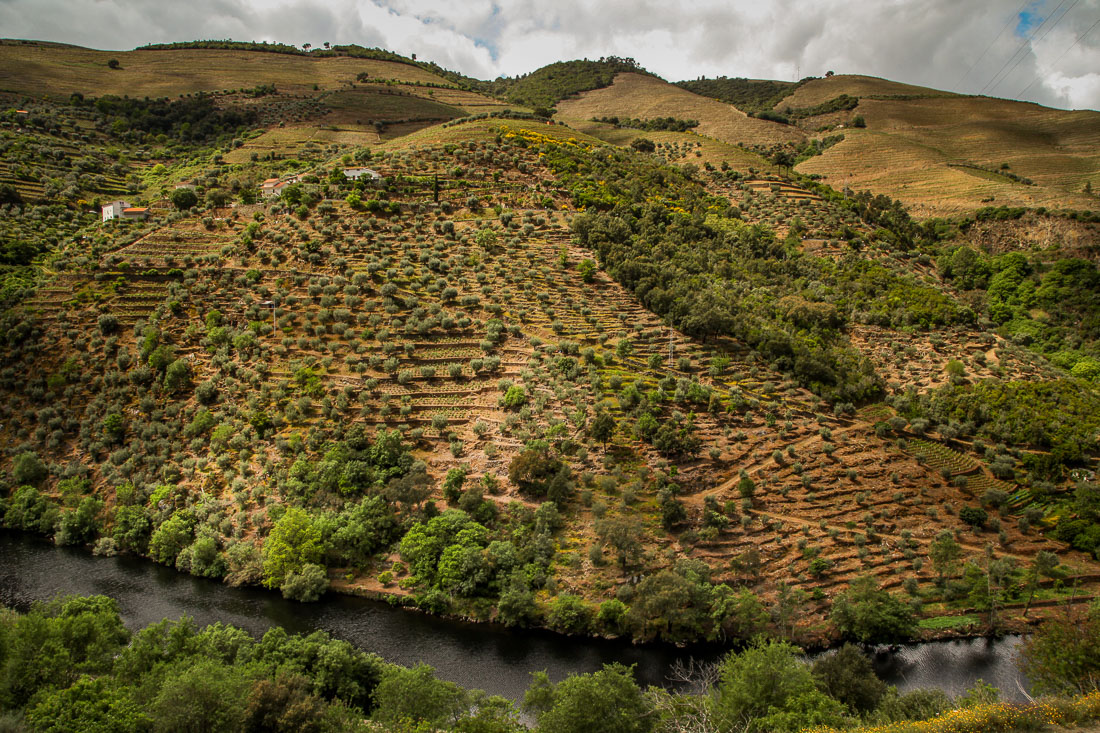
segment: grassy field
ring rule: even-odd
[[[610,87],[584,93],[573,99],[564,100],[558,104],[558,117],[567,122],[582,121],[609,116],[632,117],[642,119],[669,117],[698,120],[697,132],[724,142],[767,145],[779,142],[799,141],[806,137],[799,129],[772,122],[751,118],[730,105],[699,96],[656,78],[639,74],[625,73],[618,76]]]

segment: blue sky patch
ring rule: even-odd
[[[1045,17],[1041,11],[1043,3],[1042,0],[1032,3],[1018,14],[1018,22],[1015,31],[1016,35],[1022,38],[1028,37],[1043,21]]]

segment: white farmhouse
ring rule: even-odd
[[[299,182],[303,174],[297,174],[284,179],[276,178],[270,178],[262,182],[260,188],[261,196],[266,199],[278,197],[288,185]]]
[[[144,220],[148,218],[150,213],[148,207],[133,207],[126,201],[118,200],[102,206],[102,223],[114,219],[139,220]]]
[[[343,174],[350,180],[359,180],[365,178],[374,183],[381,183],[383,180],[381,175],[376,171],[372,169],[363,167],[344,169]]]
[[[280,182],[280,178],[270,178],[264,181],[263,181],[260,187],[261,194],[263,198],[268,198],[277,196],[276,187]]]

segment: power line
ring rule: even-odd
[[[1100,19],[1099,19],[1076,39],[1051,65],[1052,70],[1062,59],[1100,24]],[[1029,90],[1032,86],[1042,78],[1042,74],[1040,74],[1030,83],[1015,96],[1022,97],[1025,92]]]
[[[1002,66],[984,86],[979,90],[979,94],[983,94],[994,82],[1016,57],[1028,46],[1038,33],[1047,23],[1065,4],[1067,0],[1062,0],[1053,12],[1049,15],[1032,31],[1031,35],[1024,39],[1016,50],[1005,62]]]
[[[1019,7],[1017,11],[1009,17],[1009,19],[996,36],[987,46],[978,58],[969,67],[964,74],[959,80],[957,86],[961,87],[962,82],[966,79],[973,70],[984,58],[988,52],[1010,26],[1014,21],[1018,21],[1019,16],[1026,6],[1032,2],[1032,0],[1024,0],[1023,4]]]
[[[1066,0],[1061,0],[1054,12],[1046,16],[1041,23],[1032,30],[1031,34],[1022,41],[1013,53],[983,87],[979,90],[979,94],[983,93],[999,78],[1001,74],[1013,61],[1019,54],[1025,50],[1044,25],[1064,6]]]
[[[1073,4],[1046,30],[1036,43],[1040,43],[1067,16],[1081,0],[1074,0]],[[1001,83],[1003,83],[1027,56],[1023,54],[1001,79],[990,90],[991,94]]]

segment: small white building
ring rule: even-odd
[[[150,213],[148,207],[133,207],[127,201],[118,200],[102,206],[102,222],[106,222],[113,219],[138,220],[144,220],[148,218]]]
[[[286,187],[301,180],[302,173],[284,179],[276,178],[271,178],[263,181],[260,187],[261,196],[266,199],[278,197]]]
[[[271,178],[262,182],[260,189],[261,195],[263,198],[267,198],[278,195],[275,191],[276,185],[280,183],[280,179],[276,178]]]
[[[344,169],[343,174],[350,180],[358,180],[365,178],[374,183],[381,183],[383,180],[381,175],[376,171],[372,169],[363,167]]]

